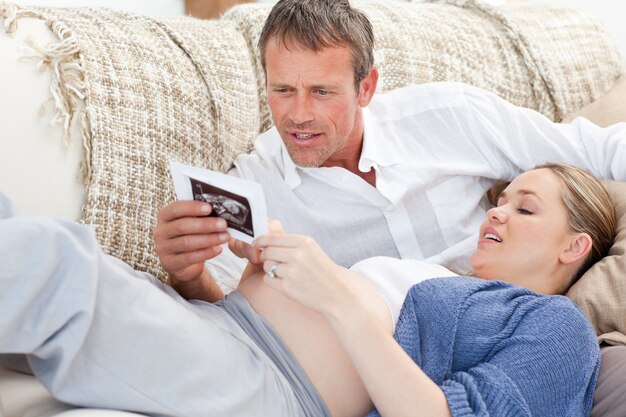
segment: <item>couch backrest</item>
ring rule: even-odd
[[[439,2],[418,0],[411,2],[364,2],[358,6],[367,14],[373,25],[376,39],[375,60],[380,73],[379,91],[383,92],[411,84],[439,81],[460,81],[486,89],[517,105],[537,110],[553,120],[558,121],[604,94],[624,71],[622,58],[606,32],[596,20],[574,9],[561,7],[514,5],[496,7],[477,1],[459,1]],[[263,76],[257,44],[263,23],[271,7],[265,2],[236,6],[226,13],[222,20],[233,21],[246,40],[259,81],[258,85],[261,102],[261,125],[264,131],[272,124],[265,96]]]
[[[187,17],[156,19],[103,9],[55,9],[3,7],[3,14],[13,22],[29,15],[44,19],[60,41],[39,52],[60,76],[52,81],[61,110],[74,117],[76,100],[84,100],[84,111],[80,116],[86,152],[84,160],[87,197],[81,221],[95,226],[96,233],[105,251],[140,269],[165,278],[153,249],[152,236],[157,210],[174,198],[167,164],[169,160],[226,171],[237,154],[250,150],[253,138],[271,124],[255,42],[271,5],[260,3],[236,7],[219,21],[203,21]],[[556,120],[601,96],[624,71],[619,56],[606,34],[594,20],[568,9],[541,7],[492,7],[468,0],[457,5],[425,2],[405,3],[365,3],[361,5],[373,22],[377,42],[375,56],[382,75],[381,92],[412,83],[447,80],[467,82],[491,90],[513,103],[535,109]]]

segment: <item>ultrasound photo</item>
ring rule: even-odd
[[[211,204],[213,210],[208,216],[220,217],[225,219],[230,227],[254,238],[254,231],[251,213],[250,204],[247,198],[192,178],[189,178],[192,187],[193,199],[197,201],[202,201]]]
[[[177,199],[185,201],[193,200],[205,202],[212,206],[212,211],[208,216],[225,218],[228,226],[228,232],[231,237],[249,244],[262,235],[268,233],[267,221],[267,212],[263,189],[259,183],[239,178],[219,172],[170,161],[170,170]]]

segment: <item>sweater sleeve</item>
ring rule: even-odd
[[[533,416],[522,394],[517,388],[516,382],[500,369],[489,364],[481,364],[470,370],[463,372],[458,372],[454,374],[440,385],[447,400],[452,416],[457,417],[482,417],[493,416],[512,417]]]
[[[465,370],[458,370],[446,378],[440,385],[447,399],[453,417],[479,416],[587,416],[591,409],[593,393],[599,369],[599,352],[595,338],[590,338],[588,327],[583,318],[575,315],[573,320],[556,320],[549,313],[560,314],[551,306],[528,314],[524,321],[535,321],[542,318],[550,323],[543,322],[541,331],[534,325],[527,323],[518,324],[519,329],[509,338],[494,345],[493,350],[485,361]],[[559,321],[566,327],[549,327]],[[536,327],[531,332],[529,327]]]
[[[442,389],[453,417],[519,416],[587,416],[591,409],[593,393],[599,369],[599,351],[595,336],[586,319],[572,301],[560,296],[542,296],[520,288],[497,282],[480,282],[475,286],[472,279],[456,278],[434,282],[412,291],[406,302],[396,334],[399,343],[420,366]],[[440,340],[436,345],[432,338]]]

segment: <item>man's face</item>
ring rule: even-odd
[[[356,161],[360,156],[363,133],[361,108],[369,103],[371,95],[366,88],[361,87],[359,93],[354,88],[354,72],[349,49],[342,47],[329,47],[317,52],[303,48],[295,42],[282,43],[271,39],[267,45],[265,58],[268,101],[274,123],[292,159],[297,165],[305,167],[334,166],[346,166],[346,161]]]

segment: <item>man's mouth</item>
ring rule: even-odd
[[[309,139],[315,136],[315,134],[304,134],[294,133],[294,136],[299,139]]]
[[[292,137],[292,142],[297,146],[305,147],[312,146],[322,136],[321,133],[301,132],[290,132],[290,136]]]

